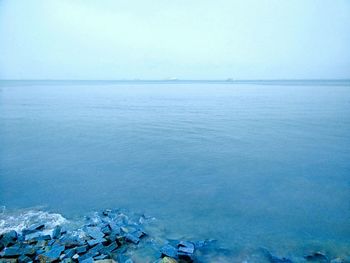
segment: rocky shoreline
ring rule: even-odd
[[[69,229],[59,224],[50,229],[42,221],[26,226],[19,231],[10,230],[0,235],[0,263],[11,262],[25,263],[34,262],[60,262],[71,263],[75,262],[84,263],[96,262],[105,263],[115,262],[120,263],[146,262],[161,263],[179,263],[204,262],[196,257],[205,251],[216,250],[214,240],[202,240],[196,241],[167,239],[157,242],[155,237],[149,235],[145,229],[151,218],[144,215],[136,217],[130,217],[120,210],[113,210],[107,209],[92,216],[86,217],[83,224]],[[316,251],[298,259],[274,256],[267,248],[260,248],[259,252],[263,257],[250,261],[245,260],[241,263],[258,262],[285,263],[302,262],[315,262],[348,263],[349,259],[334,258],[330,259],[326,254]],[[145,251],[136,261],[133,257],[133,252],[143,249]],[[218,259],[210,262],[231,262]]]
[[[134,261],[128,255],[128,250],[141,246],[150,246],[153,255],[156,259],[155,262],[169,263],[182,262],[196,262],[195,251],[204,247],[210,241],[201,241],[193,242],[184,240],[174,241],[170,241],[159,248],[154,242],[146,242],[148,235],[144,229],[144,225],[148,218],[143,215],[136,221],[131,219],[125,214],[117,210],[111,210],[107,209],[91,217],[86,217],[84,225],[76,229],[68,230],[59,225],[48,231],[43,223],[39,223],[33,224],[19,232],[12,230],[0,235],[0,262],[64,262],[68,263],[73,262],[87,263],[92,262],[106,262],[130,263]]]

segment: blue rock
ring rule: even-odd
[[[88,248],[88,246],[86,245],[78,247],[75,248],[76,253],[80,254],[86,252]]]
[[[166,245],[161,248],[161,252],[163,256],[165,256],[173,258],[177,258],[177,249],[174,247],[168,244]]]
[[[109,227],[111,228],[112,232],[114,232],[118,234],[118,235],[121,234],[120,226],[119,226],[114,222],[109,222]]]
[[[58,239],[61,235],[61,228],[62,230],[61,226],[57,225],[57,227],[56,225],[52,233],[52,238],[54,239]]]
[[[193,254],[194,252],[194,248],[195,248],[193,243],[188,241],[180,241],[178,245],[178,251],[182,253]]]
[[[104,233],[97,227],[87,227],[86,229],[86,233],[91,237],[94,239],[100,239],[104,237]]]
[[[31,255],[29,256],[35,255],[35,254],[37,250],[37,248],[33,246],[27,245],[29,246],[25,246],[21,248],[22,254],[25,255]]]
[[[89,250],[89,252],[81,256],[79,256],[78,261],[81,262],[85,261],[86,260],[91,258],[92,260],[93,258],[93,257],[98,255],[100,253],[96,252],[90,252]]]
[[[88,245],[91,247],[97,245],[95,244],[99,244],[107,241],[106,239],[102,238],[98,239],[92,239],[87,241]]]
[[[34,224],[27,228],[23,230],[22,231],[23,234],[25,235],[33,233],[38,231],[44,229],[45,225],[40,223],[36,223],[38,224]]]
[[[131,234],[135,236],[139,238],[140,238],[146,235],[144,231],[140,230],[136,230],[136,231]]]
[[[112,252],[118,248],[118,246],[116,242],[111,243],[110,245],[106,246],[103,247],[99,252],[102,254],[108,254]]]
[[[3,256],[6,257],[11,257],[20,256],[22,254],[22,250],[20,246],[14,246],[10,247],[7,247],[3,252]]]
[[[81,238],[74,236],[64,235],[59,238],[59,241],[64,244],[67,248],[71,248],[76,246],[80,246],[84,244],[84,241],[80,239]]]
[[[63,259],[68,258],[72,258],[73,257],[75,253],[75,249],[71,248],[73,249],[68,249],[64,251],[65,257],[64,255]]]
[[[29,257],[24,255],[23,255],[19,257],[18,260],[19,263],[29,263],[34,261]]]
[[[94,260],[102,260],[107,259],[110,257],[108,255],[102,254],[98,256],[96,256],[95,255]]]
[[[126,241],[129,242],[136,244],[138,244],[140,241],[141,240],[137,237],[131,234],[126,234],[125,237]]]
[[[93,257],[90,257],[81,261],[78,262],[82,263],[93,263],[94,262]]]
[[[111,230],[109,226],[107,224],[105,227],[104,225],[101,229],[101,232],[105,234],[106,235],[112,232],[111,231]]]
[[[64,251],[65,247],[66,246],[53,246],[50,251],[43,253],[45,254],[39,255],[50,261],[53,261],[58,260],[62,252]]]
[[[95,254],[97,251],[97,253],[101,252],[104,247],[102,243],[100,243],[90,249],[88,252],[89,253]]]
[[[3,234],[2,233],[2,238],[0,239],[0,243],[5,247],[12,244],[15,244],[18,237],[18,235],[16,231],[12,230],[8,232],[7,232]]]

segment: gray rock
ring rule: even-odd
[[[107,259],[110,257],[108,255],[102,254],[98,256],[96,256],[95,255],[94,260],[102,260]]]

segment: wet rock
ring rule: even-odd
[[[23,255],[32,256],[36,254],[37,248],[38,247],[27,245],[29,246],[25,246],[21,248],[21,251]]]
[[[138,244],[140,241],[140,239],[136,236],[135,236],[132,234],[127,234],[126,233],[125,238],[126,241],[134,244]]]
[[[72,258],[75,254],[75,249],[73,248],[69,249],[68,249],[64,251],[64,255],[63,259],[68,258]]]
[[[106,209],[101,213],[105,216],[109,216],[112,211],[111,209]]]
[[[95,239],[102,239],[104,237],[104,233],[97,227],[87,227],[85,232],[92,238]]]
[[[82,246],[80,246],[75,248],[76,253],[80,254],[86,252],[88,248],[88,246],[86,245]]]
[[[94,261],[92,257],[90,257],[81,261],[78,262],[82,263],[93,263]]]
[[[21,247],[17,245],[18,246],[7,247],[3,252],[2,256],[5,257],[17,257],[21,255],[22,254]]]
[[[342,259],[340,258],[337,258],[333,259],[329,262],[332,263],[344,263],[346,262]]]
[[[0,240],[0,244],[4,245],[2,246],[5,247],[6,247],[12,244],[15,244],[17,240],[18,236],[17,232],[14,230],[12,230],[3,234]]]
[[[95,246],[95,245],[103,243],[107,241],[106,239],[102,238],[98,239],[92,239],[87,241],[88,245],[91,247]]]
[[[110,234],[111,233],[111,229],[110,229],[109,225],[106,225],[101,228],[101,232],[106,235]]]
[[[19,263],[29,263],[34,261],[29,257],[24,255],[23,255],[19,257],[18,260]]]
[[[104,254],[94,257],[95,263],[97,261],[101,261],[101,263],[104,259],[108,259],[110,257],[107,255]]]
[[[64,251],[65,247],[63,246],[53,246],[49,251],[44,253],[44,254],[39,255],[39,259],[42,260],[50,262],[57,260],[58,260],[62,252]]]
[[[193,243],[188,241],[180,241],[178,245],[178,250],[180,253],[193,254],[194,252],[194,248],[195,248]]]
[[[9,259],[0,258],[0,263],[17,263],[18,262],[17,258],[7,258]]]
[[[132,259],[126,256],[127,255],[119,254],[112,254],[112,259],[117,262],[120,263],[133,263]]]
[[[162,256],[174,258],[177,258],[177,249],[174,247],[168,244],[164,246],[161,249]]]
[[[33,233],[44,229],[45,225],[40,223],[36,223],[38,224],[34,224],[27,228],[23,230],[22,231],[23,234],[25,235]]]
[[[61,226],[57,225],[54,229],[52,233],[52,239],[58,239],[61,235],[61,228],[62,230]]]
[[[99,252],[102,254],[107,254],[111,253],[118,248],[118,244],[115,242],[114,242],[109,245],[108,246],[104,246]]]
[[[315,252],[305,256],[303,257],[308,261],[327,262],[328,262],[328,259],[326,255],[321,252]]]
[[[89,252],[81,256],[79,256],[78,261],[80,262],[84,262],[86,260],[90,260],[90,258],[93,259],[93,257],[98,255],[100,253],[96,252],[89,251]]]

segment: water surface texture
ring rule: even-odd
[[[264,246],[284,254],[294,251],[303,253],[311,247],[340,254],[350,249],[350,85],[310,83],[265,84],[247,83],[165,83],[141,82],[109,83],[89,82],[2,82],[0,86],[0,204],[11,210],[39,206],[43,206],[48,210],[61,213],[68,217],[109,207],[120,207],[149,214],[163,221],[169,232],[187,237],[218,239],[223,246],[233,251]]]

